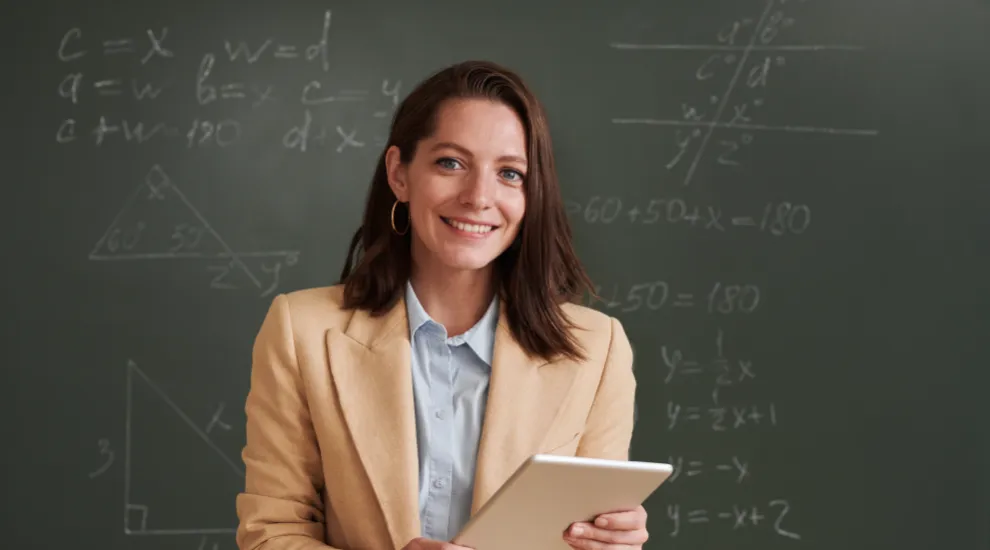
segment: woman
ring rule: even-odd
[[[555,173],[549,130],[542,107],[517,75],[491,62],[465,62],[440,71],[414,89],[396,111],[390,137],[374,175],[361,226],[351,243],[340,285],[292,292],[275,298],[255,341],[250,392],[247,399],[246,489],[237,499],[239,547],[243,550],[353,548],[458,549],[447,542],[530,454],[541,453],[627,459],[632,430],[635,386],[630,345],[619,321],[576,303],[592,286],[575,255]],[[573,549],[640,548],[647,538],[645,509],[607,513],[594,524],[576,523],[561,536]]]

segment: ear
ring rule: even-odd
[[[401,162],[401,150],[396,146],[392,144],[386,152],[385,157],[385,161],[388,183],[394,194],[400,202],[408,202],[407,166]]]

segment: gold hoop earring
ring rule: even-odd
[[[407,225],[404,231],[400,232],[396,227],[395,216],[396,208],[400,201],[396,200],[393,205],[391,209],[391,217],[390,215],[391,223],[391,228],[396,234],[401,236],[406,234],[409,230],[411,224],[411,220],[407,220]]]

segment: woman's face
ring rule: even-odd
[[[515,112],[504,104],[484,99],[454,99],[441,105],[437,114],[435,132],[419,142],[412,161],[407,165],[400,164],[398,147],[391,147],[386,156],[390,185],[400,201],[407,202],[411,224],[412,256],[415,266],[433,271],[474,270],[485,268],[511,245],[517,234],[525,211],[524,183],[527,172],[526,140],[524,126]],[[404,219],[396,215],[396,224],[401,231]]]

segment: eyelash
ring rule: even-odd
[[[448,162],[453,162],[459,164],[461,163],[455,159],[448,157],[442,157],[436,161],[436,164],[442,168],[447,169],[452,169],[454,168],[449,168],[444,165]],[[504,172],[512,172],[518,176],[518,180],[509,180],[514,183],[524,181],[525,175],[517,170],[513,169],[505,169]]]

